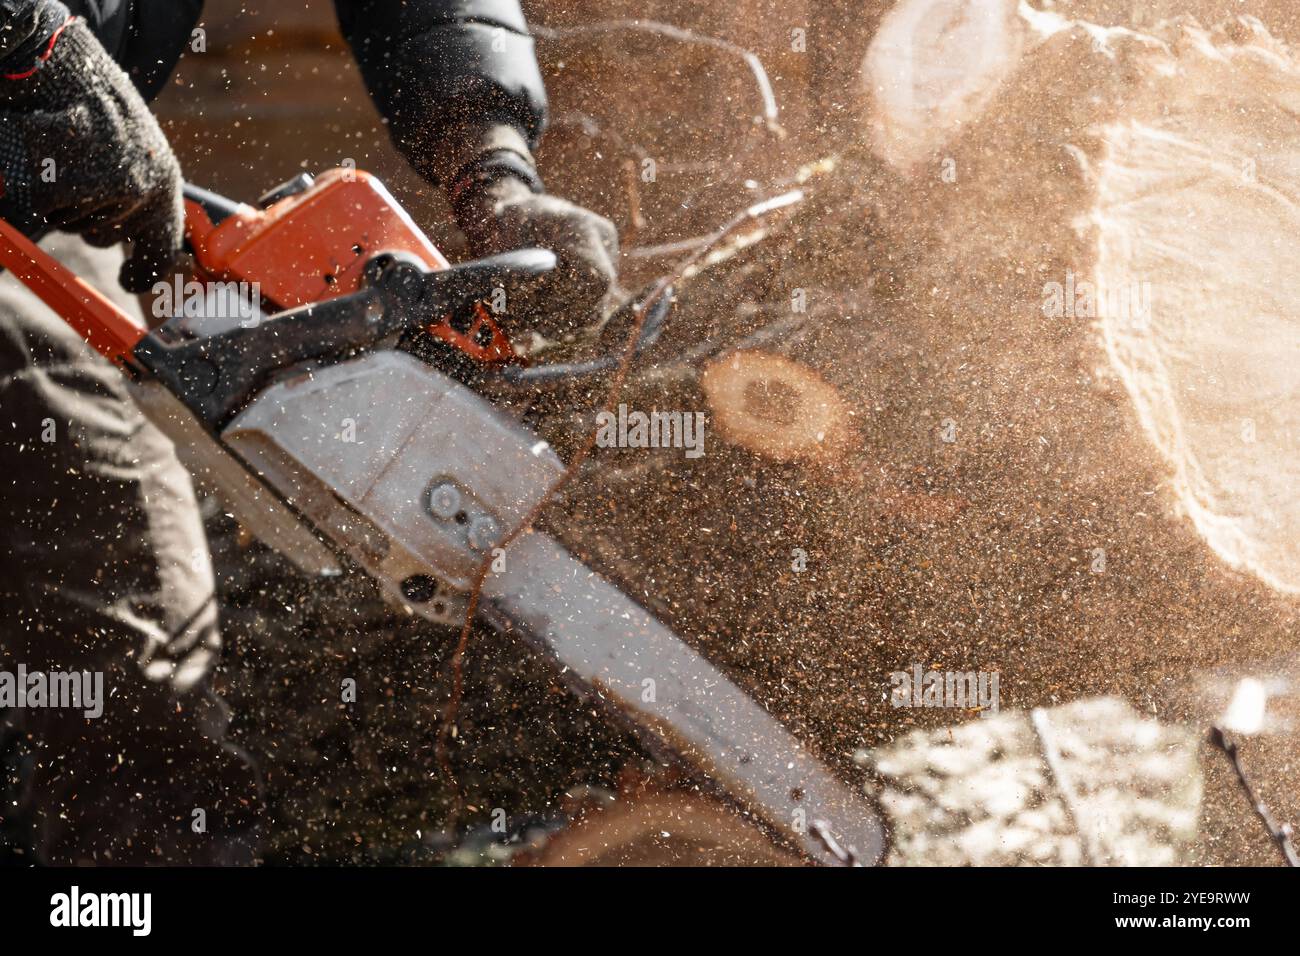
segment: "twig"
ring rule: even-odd
[[[1289,824],[1277,824],[1267,806],[1257,794],[1249,780],[1241,760],[1237,743],[1219,726],[1212,725],[1209,732],[1209,741],[1227,757],[1237,777],[1241,787],[1272,840],[1277,845],[1286,865],[1292,867],[1300,867],[1300,860],[1292,841],[1292,829]]]
[[[687,44],[707,46],[743,59],[753,75],[762,101],[764,123],[769,130],[777,135],[785,134],[779,123],[779,112],[775,95],[767,73],[756,54],[728,41],[700,34],[659,21],[635,19],[619,19],[565,27],[547,27],[532,25],[531,32],[537,37],[553,40],[622,32],[642,32],[665,37]]]
[[[822,820],[814,820],[809,826],[810,832],[840,864],[853,868],[861,868],[865,865],[852,847],[844,847],[835,840],[830,831],[829,824]]]
[[[786,132],[779,122],[779,108],[769,77],[758,56],[751,51],[723,39],[701,34],[660,21],[636,19],[618,19],[572,26],[551,28],[534,25],[531,31],[540,38],[555,41],[579,38],[599,37],[614,33],[640,32],[667,38],[684,44],[708,47],[742,59],[753,75],[762,104],[762,123],[765,130],[777,140],[785,139]],[[618,134],[604,129],[590,117],[578,115],[577,119],[589,134],[612,137],[616,142],[623,140]],[[755,148],[753,140],[747,140],[737,153],[730,157],[730,166],[737,170]],[[706,186],[689,193],[679,204],[678,211],[673,220],[679,219],[685,210],[692,208]],[[642,147],[628,143],[642,160],[649,155]],[[714,161],[697,165],[702,169],[715,170],[719,164]],[[674,164],[674,168],[684,170],[697,164]],[[566,115],[562,118],[567,121],[572,118]]]
[[[1085,866],[1098,866],[1102,858],[1099,847],[1095,843],[1092,835],[1084,826],[1081,810],[1064,765],[1047,713],[1043,708],[1034,708],[1031,712],[1031,725],[1037,736],[1049,775],[1055,782],[1060,793],[1062,805],[1079,838]]]
[[[463,660],[485,583],[498,549],[505,550],[533,525],[558,494],[571,482],[595,447],[598,432],[594,428],[560,476],[524,517],[492,548],[488,549],[476,572],[459,637],[451,658],[452,687],[436,743],[436,754],[439,765],[450,781],[454,776],[447,752],[447,742],[452,733],[463,690]],[[620,359],[603,404],[603,409],[611,414],[617,405],[650,309],[673,287],[690,268],[744,224],[801,201],[803,192],[795,190],[750,206],[730,219],[693,252],[678,262],[674,269],[660,278],[638,308]]]

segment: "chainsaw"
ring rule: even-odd
[[[520,639],[552,662],[563,682],[633,728],[651,752],[682,765],[751,815],[772,838],[820,864],[875,863],[884,851],[884,834],[874,807],[860,791],[846,786],[773,717],[644,608],[549,535],[530,529],[497,547],[546,498],[564,467],[547,443],[468,384],[467,372],[525,368],[501,326],[500,293],[540,279],[556,266],[551,251],[528,249],[451,265],[377,179],[357,169],[335,169],[316,178],[303,174],[248,206],[191,186],[185,188],[186,238],[200,281],[249,291],[248,309],[183,308],[150,332],[11,226],[0,220],[0,262],[124,374],[140,409],[169,437],[196,481],[216,491],[244,526],[311,576],[339,575],[357,566],[373,577],[389,598],[435,624],[457,626],[467,611],[479,570],[491,556],[492,572],[483,580],[477,614],[490,626]]]

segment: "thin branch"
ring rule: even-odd
[[[1031,725],[1036,734],[1049,776],[1056,783],[1066,815],[1079,837],[1085,866],[1098,866],[1102,859],[1102,853],[1089,830],[1085,828],[1080,806],[1069,776],[1065,771],[1063,759],[1059,749],[1046,711],[1039,706],[1030,712]]]
[[[437,761],[450,781],[454,778],[447,750],[447,742],[454,731],[455,721],[463,691],[463,661],[483,590],[498,548],[503,551],[534,525],[543,512],[578,473],[596,445],[597,430],[593,430],[560,476],[522,519],[486,553],[476,572],[459,637],[451,658],[452,687],[436,742]],[[633,360],[650,309],[679,282],[684,274],[741,226],[801,201],[804,193],[795,190],[752,205],[734,216],[710,236],[706,242],[679,262],[673,270],[660,278],[638,308],[603,405],[604,410],[611,415],[616,407]]]
[[[686,44],[707,46],[740,58],[745,62],[753,76],[761,98],[763,119],[768,130],[779,136],[785,135],[779,123],[779,111],[774,91],[766,71],[755,53],[728,41],[697,33],[659,21],[636,19],[618,19],[565,27],[546,27],[533,25],[530,29],[535,36],[550,40],[562,40],[575,37],[599,36],[614,33],[639,32],[665,37]]]
[[[1241,760],[1237,743],[1219,726],[1212,725],[1209,732],[1209,741],[1227,757],[1236,775],[1242,789],[1272,840],[1278,847],[1286,865],[1292,867],[1300,867],[1300,860],[1292,841],[1292,829],[1289,824],[1277,824],[1267,806],[1257,794],[1249,780]]]

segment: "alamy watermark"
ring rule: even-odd
[[[7,709],[49,708],[56,709],[81,709],[88,720],[102,716],[104,700],[103,690],[104,676],[102,672],[79,671],[54,671],[28,670],[25,664],[19,664],[16,671],[0,670],[0,710]]]
[[[78,885],[73,885],[68,892],[52,894],[51,899],[50,925],[57,928],[112,927],[129,928],[136,937],[151,935],[152,894],[147,892],[109,892],[81,891]]]
[[[152,311],[154,318],[161,320],[172,318],[205,318],[238,320],[241,326],[248,328],[256,326],[260,321],[261,288],[258,282],[200,282],[195,280],[185,281],[179,274],[172,282],[160,281],[152,287],[153,300]]]
[[[705,417],[703,412],[655,411],[648,413],[628,410],[627,404],[620,404],[616,413],[602,410],[596,417],[597,426],[596,445],[602,448],[682,448],[687,459],[698,459],[705,454]]]
[[[1064,283],[1053,281],[1045,283],[1042,290],[1042,312],[1046,318],[1105,318],[1124,321],[1142,329],[1150,321],[1152,310],[1151,282],[1134,280],[1112,282],[1103,285],[1078,276],[1067,270]]]
[[[971,671],[947,671],[925,670],[921,664],[914,664],[911,671],[896,671],[889,674],[892,686],[891,701],[893,707],[944,708],[978,710],[981,719],[997,714],[1000,707],[999,672]]]

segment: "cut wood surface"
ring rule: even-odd
[[[723,439],[775,461],[831,460],[843,452],[850,431],[849,410],[836,391],[812,369],[778,355],[751,350],[727,353],[706,366],[701,376],[701,385],[708,402],[711,421]]]

